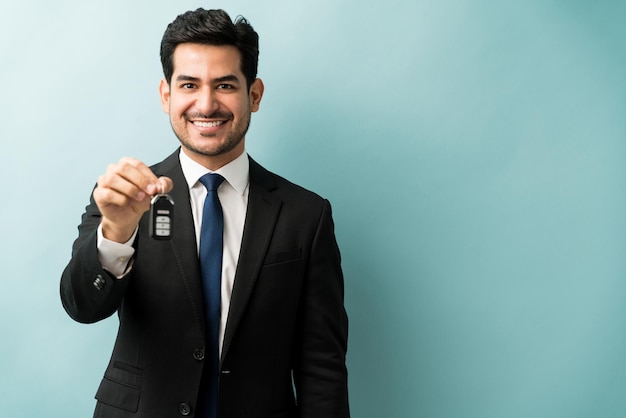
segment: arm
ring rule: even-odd
[[[299,333],[299,341],[294,368],[294,378],[296,389],[298,406],[301,418],[325,417],[330,418],[349,418],[347,374],[345,359],[347,349],[348,321],[343,302],[344,290],[340,256],[335,237],[330,205],[326,200],[320,219],[311,250],[306,281],[303,291],[303,301],[300,312]]]
[[[116,278],[102,267],[98,253],[98,227],[100,226],[104,238],[119,243],[123,243],[131,239],[144,212],[148,210],[152,194],[162,187],[166,191],[172,190],[172,181],[164,177],[158,179],[146,165],[136,159],[124,158],[120,162],[111,165],[103,176],[99,178],[97,186],[94,190],[79,227],[79,236],[73,246],[72,257],[61,278],[61,299],[64,307],[70,316],[77,321],[86,323],[98,321],[107,317],[117,310],[125,293],[129,277]]]
[[[119,279],[104,269],[99,260],[97,246],[97,229],[100,224],[102,216],[92,195],[79,227],[79,235],[73,245],[71,259],[64,271],[61,278],[61,300],[66,311],[74,320],[84,323],[92,323],[108,317],[116,311],[123,297],[129,279],[128,275]]]

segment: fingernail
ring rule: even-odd
[[[153,194],[155,193],[155,185],[153,184],[148,184],[146,188],[148,193],[152,195]]]

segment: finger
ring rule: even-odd
[[[101,185],[106,188],[110,188],[137,200],[143,200],[147,194],[150,195],[154,194],[154,184],[157,179],[150,169],[142,162],[133,158],[125,157],[118,162],[109,166],[103,178]]]
[[[167,193],[173,189],[173,182],[170,178],[166,177],[160,177],[153,183],[148,185],[146,189],[150,195],[154,195],[160,193]]]
[[[125,174],[132,176],[130,180],[138,180],[142,176],[143,181],[137,186],[143,191],[151,196],[160,193],[167,193],[173,189],[173,181],[169,178],[164,176],[157,179],[157,178],[148,166],[142,162],[131,157],[125,157],[120,160],[119,164],[121,164]]]
[[[136,199],[128,197],[128,195],[109,187],[105,187],[98,185],[93,192],[94,198],[97,203],[100,207],[112,206],[116,206],[121,207],[130,206],[137,203]]]
[[[173,181],[168,177],[163,176],[158,178],[158,191],[161,193],[169,193],[173,188]]]
[[[143,191],[149,194],[154,194],[153,188],[157,181],[157,178],[148,166],[139,160],[129,157],[123,157],[118,163],[118,167],[121,175],[141,189]]]
[[[98,182],[98,188],[107,189],[131,199],[142,200],[147,194],[142,190],[141,186],[135,183],[141,183],[141,179],[134,175],[133,175],[126,170],[126,172],[122,172],[115,170],[111,170],[101,176]]]

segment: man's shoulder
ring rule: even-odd
[[[310,204],[322,204],[326,200],[318,194],[283,177],[265,168],[250,157],[250,182],[256,186],[260,186],[269,192],[275,193],[284,200],[306,202]]]

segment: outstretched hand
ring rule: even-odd
[[[156,177],[146,164],[134,158],[124,157],[118,162],[110,165],[103,175],[99,177],[96,189],[94,190],[93,195],[102,215],[102,231],[105,238],[120,243],[127,242],[134,232],[142,216],[150,207],[150,202],[154,194],[162,192],[167,193],[173,188],[173,181],[167,177]]]

